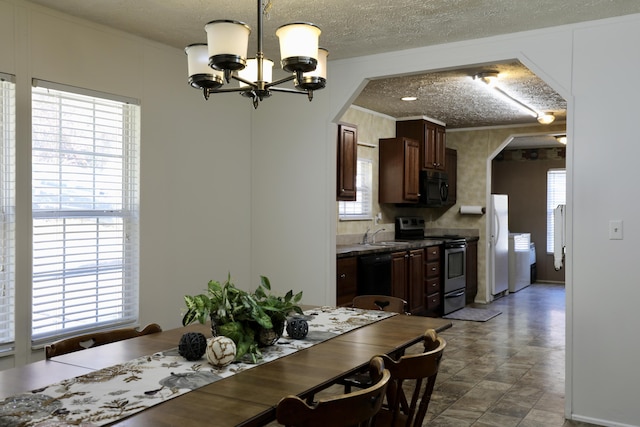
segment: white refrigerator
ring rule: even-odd
[[[490,286],[492,295],[496,295],[508,290],[509,281],[509,259],[508,250],[509,238],[508,221],[508,196],[503,194],[492,194],[489,215],[490,226],[489,247],[489,270]]]

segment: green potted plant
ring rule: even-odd
[[[212,334],[217,335],[223,335],[232,339],[236,345],[236,360],[240,360],[243,356],[248,355],[255,364],[262,355],[259,346],[273,344],[282,333],[287,315],[292,312],[302,313],[301,308],[296,304],[302,299],[302,292],[294,295],[291,290],[283,297],[272,295],[268,277],[261,276],[261,283],[254,293],[249,293],[234,286],[229,275],[224,283],[212,280],[208,282],[207,293],[191,296],[187,294],[184,298],[187,310],[181,321],[185,326],[197,321],[204,324],[210,318],[212,325]]]

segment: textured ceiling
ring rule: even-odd
[[[547,0],[330,0],[317,1],[272,0],[264,26],[264,50],[267,57],[278,63],[278,47],[275,29],[282,24],[297,21],[314,22],[323,30],[319,43],[330,51],[329,60],[340,59],[529,30],[635,13],[640,13],[640,0],[577,0],[569,1]],[[466,67],[462,69],[371,81],[356,101],[357,105],[395,117],[426,116],[446,123],[448,129],[528,123],[536,123],[535,119],[506,103],[470,77],[480,70],[496,70],[501,72],[501,84],[505,91],[536,110],[553,111],[560,122],[566,115],[566,102],[518,61],[508,63]],[[30,0],[35,3],[169,45],[181,48],[195,42],[206,42],[204,25],[214,19],[233,19],[245,22],[254,28],[248,53],[255,52],[257,2],[253,0],[216,1],[207,0]],[[403,102],[398,99],[408,93],[419,97],[418,102]]]

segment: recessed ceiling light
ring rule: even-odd
[[[417,97],[413,96],[406,96],[401,98],[402,101],[416,101],[417,99]]]

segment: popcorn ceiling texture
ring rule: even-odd
[[[505,0],[358,0],[354,1],[332,0],[302,2],[291,0],[271,0],[264,22],[264,51],[267,57],[279,63],[279,48],[275,30],[281,25],[291,22],[313,22],[322,28],[320,44],[330,50],[329,61],[425,46],[518,32],[640,12],[640,1],[585,0],[578,2],[565,2],[554,0],[521,1]],[[558,121],[564,121],[566,116],[566,102],[520,63],[514,61],[509,63],[371,81],[354,104],[398,118],[425,115],[445,123],[448,129],[517,124],[535,124],[535,118],[510,105],[495,95],[487,96],[487,89],[471,79],[476,72],[488,69],[500,71],[504,76],[504,90],[537,110],[555,112]],[[155,0],[123,0],[97,1],[75,0],[30,0],[35,3],[181,49],[192,43],[207,41],[203,26],[213,19],[232,19],[245,22],[253,28],[248,53],[250,57],[256,52],[257,10],[255,1]],[[401,102],[398,98],[409,94],[419,96],[415,103]]]

